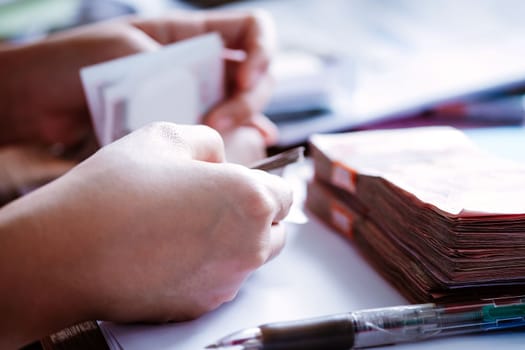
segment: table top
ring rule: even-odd
[[[137,349],[200,349],[221,336],[241,328],[267,322],[314,316],[366,308],[403,304],[407,301],[379,276],[366,262],[352,244],[339,236],[303,209],[304,181],[309,175],[310,168],[304,165],[290,168],[285,175],[296,188],[296,204],[292,210],[293,218],[288,225],[288,243],[281,255],[256,272],[248,279],[235,300],[196,321],[158,326],[128,326],[105,323],[100,324],[112,348]],[[282,9],[283,1],[250,1],[233,7],[266,5],[276,17],[283,47],[317,51],[331,50],[335,47],[345,49],[344,53],[357,59],[364,58],[372,64],[381,61],[385,56],[394,57],[393,63],[398,63],[415,50],[425,49],[436,43],[441,48],[450,44],[450,37],[454,38],[452,43],[459,47],[464,42],[489,36],[493,39],[503,32],[520,36],[525,29],[520,10],[525,4],[517,0],[507,0],[502,7],[502,0],[478,0],[474,9],[467,17],[457,6],[463,6],[454,0],[429,2],[424,5],[420,2],[400,0],[387,4],[382,1],[361,1],[333,0],[342,6],[352,7],[343,12],[338,5],[330,7],[320,2],[297,0],[287,2],[287,6],[316,13],[315,18],[292,16]],[[400,345],[395,349],[459,349],[477,347],[485,350],[499,345],[509,349],[523,348],[525,334],[518,332],[459,337],[415,344]],[[469,129],[466,133],[485,148],[504,156],[525,162],[525,132],[523,128]],[[422,21],[428,24],[423,31],[413,31],[411,24]],[[319,29],[336,33],[328,38],[319,34]],[[67,346],[53,347],[48,338],[43,343],[46,348],[68,348]],[[362,25],[372,13],[375,17],[364,30]],[[485,20],[489,14],[497,14],[500,20]],[[338,21],[325,21],[326,16],[340,16]],[[447,18],[447,26],[443,29],[442,18]],[[338,27],[342,22],[347,24],[343,31]],[[385,7],[396,10],[385,12]],[[159,11],[165,8],[159,5]]]
[[[406,304],[406,300],[375,271],[360,254],[352,242],[341,237],[303,209],[305,180],[311,176],[311,164],[307,162],[287,168],[283,175],[294,187],[296,197],[294,206],[289,217],[287,245],[279,256],[255,272],[248,278],[235,299],[216,310],[194,321],[156,326],[140,325],[119,325],[105,322],[101,324],[112,348],[134,349],[201,349],[215,340],[238,329],[263,323],[317,316],[361,309]],[[463,349],[467,348],[490,349],[500,345],[508,349],[522,349],[525,342],[525,332],[512,331],[504,333],[460,336],[414,344],[397,345],[395,349]],[[525,133],[524,128],[506,128],[467,130],[468,134],[484,148],[490,149],[505,157],[525,161]]]

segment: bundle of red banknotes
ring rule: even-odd
[[[307,207],[319,217],[357,245],[367,260],[406,297],[413,302],[448,302],[490,297],[525,294],[525,165],[493,156],[480,149],[460,131],[449,127],[428,127],[407,129],[367,131],[343,134],[311,136],[310,143],[315,175],[308,187]]]

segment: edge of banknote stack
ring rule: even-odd
[[[523,294],[525,287],[525,190],[525,165],[495,157],[481,150],[460,131],[449,127],[427,127],[397,130],[383,130],[331,135],[313,135],[309,141],[315,172],[314,178],[308,185],[306,205],[312,212],[355,244],[366,259],[411,302],[452,302]]]

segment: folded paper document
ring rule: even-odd
[[[316,135],[311,138],[312,154],[315,166],[315,179],[309,186],[307,205],[315,213],[338,230],[354,240],[368,258],[405,296],[414,301],[469,299],[521,293],[525,287],[525,171],[525,165],[493,156],[479,149],[461,131],[446,127],[431,127],[400,130],[386,130],[334,135]]]
[[[153,121],[169,121],[181,124],[194,124],[199,122],[204,114],[214,105],[222,99],[224,91],[223,44],[218,34],[212,33],[168,45],[156,51],[133,55],[83,68],[80,72],[97,138],[102,145],[107,144]]]

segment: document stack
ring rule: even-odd
[[[460,131],[449,127],[428,127],[396,130],[381,130],[329,135],[313,135],[310,140],[315,176],[308,186],[307,207],[320,218],[355,243],[365,258],[408,299],[414,302],[449,302],[525,294],[525,165],[493,156],[481,150]]]

